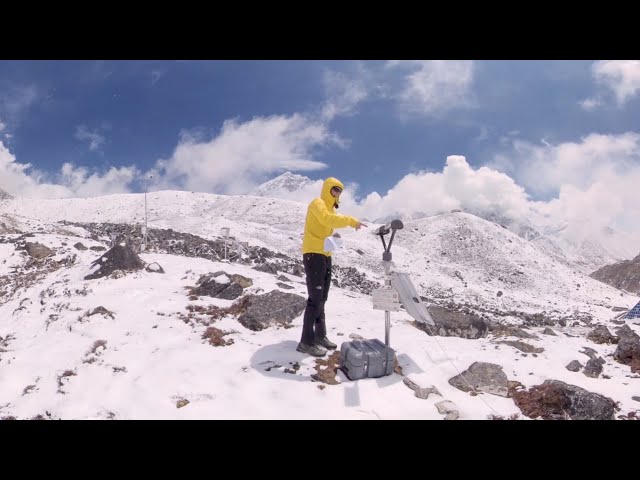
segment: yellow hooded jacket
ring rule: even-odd
[[[303,254],[310,253],[317,253],[331,256],[330,252],[324,252],[324,239],[332,234],[334,228],[342,228],[350,226],[355,228],[359,221],[353,217],[335,213],[335,208],[338,203],[338,199],[332,196],[330,192],[333,187],[337,186],[344,190],[343,184],[335,178],[331,177],[326,179],[323,185],[320,198],[314,199],[309,205],[307,211],[302,248]]]

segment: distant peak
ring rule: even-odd
[[[279,175],[279,176],[260,185],[254,190],[253,194],[259,196],[273,196],[280,192],[293,192],[302,189],[314,182],[306,176],[295,174],[289,171]]]
[[[0,200],[10,199],[14,197],[13,196],[5,192],[4,190],[0,189]]]

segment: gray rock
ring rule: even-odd
[[[430,335],[449,336],[453,336],[472,339],[482,338],[487,336],[489,329],[489,325],[486,321],[475,315],[471,315],[460,312],[452,311],[436,305],[427,308],[435,324],[435,327],[415,321],[413,325]]]
[[[610,333],[606,326],[602,325],[597,325],[592,331],[588,333],[587,338],[595,343],[600,344],[610,344],[618,342],[618,338]]]
[[[89,249],[80,242],[78,242],[73,246],[77,249],[83,251],[87,250]]]
[[[557,335],[550,327],[546,327],[543,331],[542,333],[548,335],[557,336]]]
[[[484,392],[503,397],[508,397],[508,379],[501,366],[494,364],[479,362],[475,362],[463,373],[449,379],[449,384],[465,392],[469,392],[473,391]]]
[[[576,372],[580,371],[583,367],[583,365],[577,360],[572,360],[566,367],[566,369],[572,372]]]
[[[243,289],[239,284],[234,282],[227,276],[230,280],[226,283],[222,282],[222,278],[227,275],[225,272],[215,272],[217,273],[207,275],[199,279],[199,285],[192,290],[192,294],[200,296],[210,296],[216,298],[231,300],[238,298],[243,293]]]
[[[247,310],[237,319],[241,324],[250,330],[259,331],[274,325],[285,325],[289,324],[305,310],[307,299],[295,294],[275,290],[266,294],[257,296],[251,295],[246,299],[247,303]]]
[[[95,279],[107,276],[118,270],[125,271],[134,271],[144,268],[144,263],[130,246],[124,245],[116,245],[92,263],[92,267],[98,267],[96,271],[84,277],[85,280]]]
[[[148,264],[144,269],[148,272],[159,273],[164,274],[165,272],[163,268],[156,262],[155,262]]]
[[[287,277],[283,275],[279,275],[276,279],[282,282],[291,282]]]
[[[102,306],[98,306],[86,315],[90,317],[97,314],[101,314],[105,316],[107,316],[113,319],[115,318],[114,313],[108,310],[104,307]]]
[[[582,353],[586,355],[591,359],[593,359],[597,358],[597,351],[591,348],[587,347],[583,347],[583,351],[582,349],[579,353]]]
[[[633,331],[626,323],[625,325],[619,328],[615,331],[619,339],[626,339],[634,341],[635,340],[640,341],[640,336]]]
[[[429,395],[434,394],[440,396],[442,396],[436,387],[429,387],[423,388],[416,384],[416,383],[405,377],[402,382],[410,388],[410,389],[414,390],[414,394],[417,398],[424,399],[428,399]]]
[[[287,289],[294,289],[294,287],[288,284],[286,284],[282,282],[276,282],[276,285],[280,287],[280,288]]]
[[[26,242],[25,249],[32,258],[39,259],[45,258],[54,254],[53,250],[39,243]]]
[[[547,380],[543,384],[549,384],[560,388],[567,396],[569,403],[567,412],[572,420],[613,420],[615,411],[615,400],[596,393],[590,392],[580,387],[572,385],[556,380]]]
[[[598,378],[600,374],[601,374],[603,370],[603,366],[605,363],[604,359],[600,358],[595,359],[591,358],[593,359],[589,359],[583,371],[583,374],[591,378]]]
[[[524,342],[518,341],[501,341],[500,343],[508,345],[526,353],[542,353],[545,349],[541,347],[535,347],[531,345]]]
[[[90,250],[95,251],[104,251],[107,249],[103,246],[92,246],[91,245]]]
[[[640,396],[632,396],[632,400],[639,402],[640,402]]]
[[[341,288],[356,292],[362,293],[366,295],[370,295],[372,291],[380,286],[377,282],[370,281],[365,274],[360,272],[353,267],[340,267],[337,265],[332,265],[332,283]]]
[[[435,404],[436,408],[437,408],[439,413],[446,414],[445,420],[457,420],[459,417],[459,412],[456,405],[452,402],[448,400],[444,400]]]
[[[621,337],[618,343],[618,345],[614,353],[614,360],[626,365],[630,365],[633,363],[640,364],[640,341],[630,336],[626,337]]]
[[[278,271],[277,266],[271,263],[264,263],[253,267],[255,270],[272,274],[277,275]]]
[[[253,286],[253,282],[252,279],[243,276],[238,274],[231,274],[230,277],[231,281],[237,284],[244,289]]]

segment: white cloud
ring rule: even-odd
[[[640,61],[636,60],[606,60],[604,61],[597,61],[592,64],[592,75],[595,81],[603,88],[614,95],[618,107],[622,106],[638,94],[640,90]],[[605,103],[598,97],[594,97],[581,102],[582,106],[587,110],[597,108]]]
[[[592,111],[599,107],[603,105],[604,103],[602,99],[597,97],[592,97],[579,102],[580,105],[584,110],[588,111]]]
[[[408,115],[432,116],[441,114],[451,109],[473,106],[472,89],[474,66],[473,61],[401,61],[393,60],[385,62],[355,62],[355,69],[348,73],[331,71],[326,72],[323,79],[327,99],[322,107],[321,118],[325,121],[330,121],[337,116],[353,115],[358,105],[366,101],[389,101],[397,103],[399,116],[404,119]]]
[[[85,167],[76,167],[69,163],[64,163],[57,177],[59,182],[72,192],[74,197],[84,197],[104,195],[108,194],[127,193],[131,191],[128,187],[136,178],[139,174],[137,168],[133,166],[116,168],[112,167],[104,173],[100,174]]]
[[[388,69],[402,68],[412,70],[405,78],[404,88],[397,97],[403,110],[408,113],[416,113],[424,115],[437,114],[450,109],[460,107],[467,107],[471,105],[471,88],[473,81],[473,61],[434,60],[432,61],[391,61],[387,63]]]
[[[251,190],[270,174],[287,170],[296,171],[308,171],[326,168],[325,164],[313,159],[313,150],[332,144],[342,146],[341,140],[329,132],[324,124],[314,122],[298,114],[290,116],[257,117],[242,124],[230,119],[224,123],[220,134],[211,139],[202,138],[202,135],[184,134],[170,159],[160,159],[149,173],[154,175],[154,188],[171,188],[227,194],[242,194]]]
[[[1,132],[5,129],[6,125],[1,121],[0,122],[0,132]]]
[[[76,131],[73,137],[81,141],[89,141],[89,151],[97,151],[105,142],[106,138],[97,131],[99,130],[90,131],[87,126],[83,125],[76,126]]]
[[[364,76],[350,77],[342,73],[331,71],[326,71],[323,78],[327,99],[322,109],[322,118],[328,121],[339,115],[344,116],[353,114],[356,106],[361,102],[366,99],[368,95],[364,80]]]
[[[129,186],[140,173],[133,167],[112,168],[105,173],[91,172],[86,167],[75,167],[68,163],[64,164],[59,173],[51,176],[32,168],[30,164],[22,164],[17,162],[15,157],[0,140],[0,189],[18,197],[39,198],[62,198],[94,196],[117,193],[126,193],[131,192]]]
[[[528,197],[523,188],[519,186],[507,175],[487,167],[482,167],[476,170],[471,167],[463,156],[452,155],[448,157],[442,172],[421,172],[408,174],[383,196],[375,192],[369,194],[357,204],[347,197],[343,201],[360,216],[371,220],[395,214],[411,216],[417,214],[435,214],[459,208],[469,211],[489,213],[499,213],[519,218],[528,213]],[[355,194],[353,187],[344,191]]]
[[[151,75],[151,85],[154,86],[157,82],[166,72],[165,70],[161,69],[155,69],[157,70],[152,70]]]
[[[521,141],[514,141],[511,152],[497,155],[492,163],[493,167],[510,173],[513,178],[530,192],[548,196],[549,201],[530,202],[531,216],[541,224],[567,226],[566,236],[578,242],[591,239],[606,243],[610,243],[603,232],[609,227],[628,234],[625,246],[626,251],[637,251],[640,240],[640,204],[637,200],[637,187],[640,183],[640,133],[629,132],[621,135],[590,134],[577,142],[568,142],[556,145],[536,145]]]
[[[557,145],[535,145],[526,141],[512,140],[510,152],[497,155],[491,165],[513,174],[515,179],[532,193],[542,195],[557,195],[563,185],[569,184],[581,189],[586,189],[612,172],[617,175],[632,171],[640,159],[640,134],[630,132],[619,135],[590,134],[577,143],[569,142]]]

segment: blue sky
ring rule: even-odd
[[[424,209],[425,201],[443,208],[473,202],[513,213],[534,206],[566,212],[585,204],[599,205],[606,192],[624,189],[640,170],[640,61],[306,61],[0,61],[0,187],[14,195],[50,197],[81,196],[143,191],[142,181],[150,181],[150,188],[190,190],[239,195],[288,170],[316,179],[334,175],[350,185],[354,205],[380,213],[401,210],[408,199],[420,200],[411,210]],[[615,200],[608,199],[611,211],[601,223],[619,225],[630,219],[631,199],[623,195]]]

